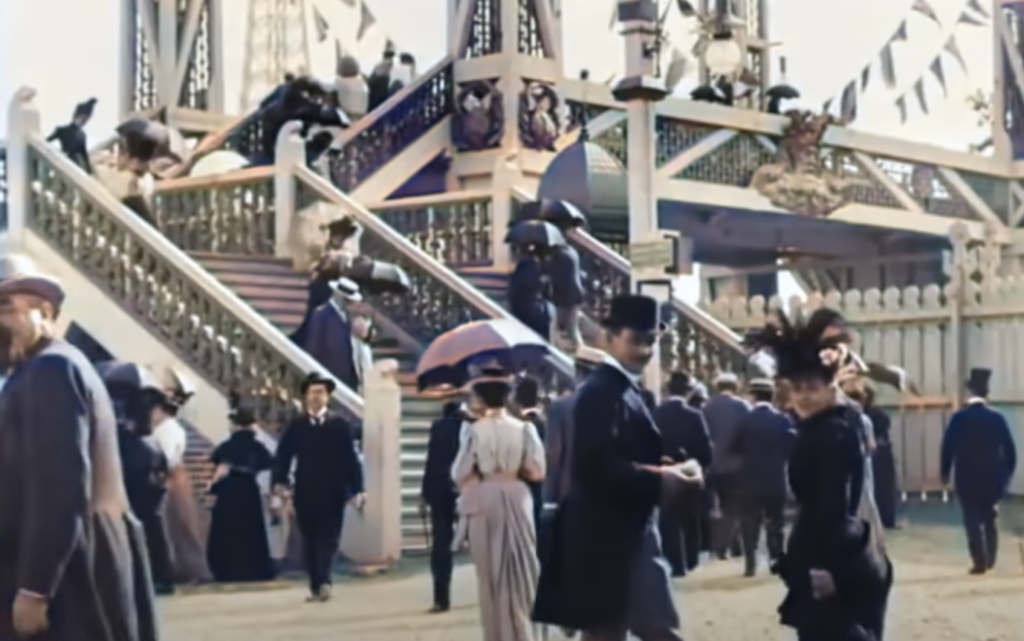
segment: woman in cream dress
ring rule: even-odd
[[[531,614],[539,572],[531,495],[525,481],[541,481],[544,475],[545,457],[542,443],[533,424],[513,417],[505,408],[511,384],[500,370],[488,369],[472,385],[473,394],[484,407],[482,415],[476,422],[463,424],[459,450],[453,465],[452,477],[459,489],[460,521],[455,541],[460,543],[467,537],[470,555],[475,565],[484,641],[534,641],[534,631]]]

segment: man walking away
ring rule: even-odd
[[[738,527],[738,509],[736,491],[737,477],[742,461],[735,451],[734,442],[739,422],[751,412],[749,404],[737,396],[739,385],[737,375],[730,373],[721,373],[715,381],[716,394],[704,404],[703,411],[715,453],[708,479],[708,488],[720,513],[718,527],[713,530],[712,550],[722,559],[732,556],[739,556],[741,552]]]
[[[743,460],[737,479],[737,490],[741,519],[741,527],[745,561],[745,576],[752,577],[756,575],[758,540],[763,525],[770,564],[780,558],[783,550],[784,511],[787,493],[787,462],[796,434],[789,418],[774,407],[774,383],[768,379],[755,379],[750,382],[749,391],[754,404],[753,409],[739,423],[733,452]]]
[[[687,399],[694,387],[692,378],[686,373],[673,372],[668,383],[668,398],[661,403],[654,412],[654,419],[661,433],[665,462],[680,463],[694,458],[706,472],[712,461],[712,445],[704,417],[701,412],[688,406]],[[683,576],[698,565],[701,546],[701,524],[703,500],[703,489],[694,487],[679,496],[677,502],[662,506],[659,525],[665,555],[672,569],[673,576]]]
[[[514,393],[514,400],[521,418],[532,423],[535,427],[542,442],[546,435],[546,419],[543,411],[539,406],[540,387],[537,380],[531,377],[527,377],[520,380],[516,386]],[[543,480],[528,483],[533,498],[534,516],[534,525],[535,529],[539,527],[543,510],[543,503],[542,490]]]
[[[465,419],[464,404],[457,400],[446,403],[442,411],[442,417],[431,424],[420,499],[420,510],[423,515],[429,508],[431,541],[430,565],[433,582],[433,605],[429,612],[434,613],[447,612],[450,608],[450,589],[453,567],[452,546],[456,521],[456,503],[457,495],[451,477],[451,468],[458,450],[460,431]]]
[[[998,548],[996,516],[998,502],[1005,494],[1016,468],[1016,449],[1007,421],[1001,413],[989,407],[987,401],[991,369],[971,369],[967,383],[967,389],[971,395],[965,407],[953,415],[943,438],[941,453],[941,471],[943,483],[949,485],[950,473],[955,473],[954,486],[960,503],[972,561],[971,574],[982,574],[995,567]]]

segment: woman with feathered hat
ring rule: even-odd
[[[852,422],[849,408],[841,399],[835,382],[847,359],[848,349],[834,322],[824,323],[820,314],[805,322],[791,321],[781,312],[776,321],[767,326],[758,341],[775,357],[778,378],[788,381],[798,434],[789,463],[789,481],[799,507],[785,553],[775,568],[788,587],[788,594],[779,609],[782,624],[795,628],[801,641],[880,641],[892,577],[892,568],[869,523],[856,516],[863,496],[864,462],[861,424]]]
[[[452,478],[459,489],[458,509],[461,517],[455,542],[468,538],[469,551],[476,569],[484,641],[533,641],[534,635],[531,614],[539,571],[531,494],[526,483],[540,481],[544,478],[545,460],[543,445],[533,424],[513,417],[506,409],[512,380],[497,366],[479,368],[471,384],[472,395],[483,405],[483,416],[471,424],[464,424],[460,436],[459,450],[452,467]]]

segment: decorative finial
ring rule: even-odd
[[[583,94],[583,105],[580,130],[578,137],[578,142],[583,143],[589,141],[590,137],[588,127],[588,105],[586,100],[587,96],[588,85],[584,83]],[[590,76],[589,70],[583,69],[580,73],[580,80],[588,84]]]

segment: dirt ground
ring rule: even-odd
[[[410,560],[394,575],[379,578],[345,580],[335,587],[335,600],[328,604],[306,605],[301,584],[285,582],[259,588],[203,588],[161,601],[167,641],[322,641],[344,639],[363,641],[480,641],[472,567],[463,564],[456,570],[452,612],[442,615],[426,615],[431,583],[423,560]],[[908,525],[888,537],[888,544],[896,569],[896,584],[889,608],[887,639],[894,641],[1021,641],[1024,637],[1024,558],[1015,537],[1023,531],[1010,522],[1024,523],[1024,509],[1005,510],[1000,562],[995,572],[984,577],[968,576],[963,536],[956,524],[953,506],[931,506],[913,509]],[[740,562],[718,561],[704,564],[694,575],[676,582],[677,601],[684,621],[682,634],[689,641],[780,641],[793,639],[791,632],[777,625],[775,611],[783,590],[775,577],[740,578]]]

